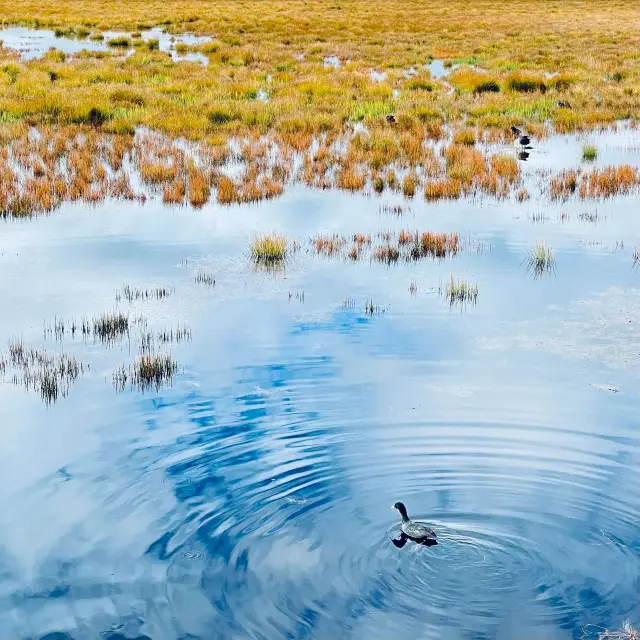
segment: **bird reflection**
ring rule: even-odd
[[[530,154],[528,151],[525,151],[523,150],[518,153],[518,158],[521,160],[525,161],[529,158]]]
[[[400,532],[399,538],[393,538],[391,540],[395,547],[402,548],[406,545],[407,541],[412,540],[403,532]],[[413,540],[412,541],[417,545],[429,547],[434,546],[438,544],[437,540],[430,538],[420,542]]]

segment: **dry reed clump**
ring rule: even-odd
[[[400,256],[400,252],[398,248],[390,244],[384,244],[386,245],[379,246],[374,249],[372,256],[374,260],[380,262],[388,264],[388,265],[397,262]]]
[[[345,238],[337,234],[327,235],[321,235],[316,236],[313,240],[313,246],[316,253],[320,255],[331,257],[340,253],[346,241]]]
[[[575,193],[578,186],[578,179],[579,175],[576,170],[563,170],[560,174],[551,178],[549,185],[549,197],[553,200],[567,200]]]
[[[439,233],[425,232],[420,237],[419,243],[416,243],[413,253],[413,257],[422,257],[443,258],[451,255],[456,256],[460,248],[459,237],[457,233]]]
[[[462,183],[456,178],[446,178],[448,179],[437,180],[426,182],[424,195],[426,200],[433,201],[444,199],[448,199],[452,200],[461,197],[462,193]]]
[[[597,199],[600,198],[606,198],[629,193],[640,185],[640,173],[637,168],[627,165],[622,165],[615,167],[607,167],[600,169],[594,169],[583,175],[580,183],[579,192],[579,196],[584,199],[589,198]]]

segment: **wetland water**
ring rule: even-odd
[[[76,355],[91,366],[62,399],[50,405],[6,376],[0,387],[0,573],[0,636],[13,639],[111,639],[370,638],[596,638],[601,629],[640,623],[640,448],[638,379],[640,324],[640,272],[633,268],[633,249],[640,239],[636,198],[552,205],[544,200],[497,202],[490,198],[437,204],[292,188],[280,199],[254,206],[175,208],[110,201],[95,208],[67,204],[48,217],[0,222],[0,349],[17,336],[29,345]],[[171,385],[147,392],[112,387],[112,371],[138,354],[135,336],[107,347],[88,339],[49,336],[42,328],[58,319],[77,319],[115,310],[147,316],[150,328],[188,324],[193,339],[170,348],[180,367]],[[468,247],[453,258],[386,265],[315,256],[307,240],[317,233],[377,233],[402,229],[459,232]],[[302,242],[282,271],[256,270],[247,253],[253,233],[273,231]],[[441,543],[434,548],[395,548],[390,539],[398,529],[394,501],[403,500],[413,518],[431,523]],[[582,140],[561,138],[541,144],[526,167],[575,165]],[[637,132],[599,137],[599,162],[637,162]],[[450,308],[437,291],[452,273],[478,284],[478,304]],[[533,279],[522,262],[538,238],[556,249],[556,273]],[[167,287],[172,294],[160,300],[115,300],[124,284],[142,288]],[[215,287],[193,281],[201,269],[215,277]],[[384,213],[381,206],[402,203],[401,216]],[[364,310],[368,300],[381,308],[371,315]]]

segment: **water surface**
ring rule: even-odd
[[[640,452],[638,376],[640,274],[632,266],[633,244],[638,241],[637,201],[550,204],[537,196],[521,205],[487,199],[430,205],[413,201],[401,216],[382,213],[381,206],[402,200],[292,189],[279,200],[255,206],[224,208],[212,203],[201,210],[112,202],[93,208],[67,204],[50,217],[2,223],[0,238],[0,292],[6,312],[0,315],[0,350],[17,335],[30,345],[77,354],[92,366],[65,398],[50,406],[6,377],[0,387],[0,572],[0,627],[7,638],[139,639],[338,638],[595,638],[599,629],[640,622]],[[43,326],[54,319],[87,317],[114,309],[145,314],[152,328],[188,323],[194,339],[170,349],[181,367],[171,386],[145,393],[112,388],[112,370],[137,355],[136,336],[107,348],[90,340],[44,337]],[[385,265],[315,257],[307,241],[313,234],[408,230],[459,231],[468,247],[454,259]],[[254,232],[275,230],[303,243],[281,272],[254,269],[247,250]],[[390,540],[397,530],[396,500],[404,501],[413,517],[431,523],[441,540],[437,547],[397,549]],[[527,167],[534,181],[537,158],[560,166],[579,157],[580,139],[560,139],[540,144]],[[451,273],[479,284],[477,305],[450,308],[437,290]],[[534,280],[522,263],[537,238],[556,248],[557,273]],[[125,285],[172,288],[164,300],[116,302],[116,291]],[[632,154],[633,131],[601,143],[601,163],[609,153]],[[200,269],[216,276],[213,288],[193,282]],[[370,299],[380,308],[371,316],[364,309]],[[596,222],[579,214],[597,209]]]

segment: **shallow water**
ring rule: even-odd
[[[136,638],[183,638],[571,638],[596,637],[598,629],[640,622],[640,434],[638,424],[640,272],[633,268],[632,249],[638,238],[637,199],[619,199],[597,204],[551,204],[539,198],[520,205],[487,199],[430,205],[399,200],[298,189],[258,206],[224,208],[212,204],[201,210],[111,202],[93,209],[70,204],[47,218],[3,222],[0,237],[0,294],[8,313],[0,314],[0,348],[17,335],[30,345],[76,354],[92,365],[67,396],[51,406],[6,378],[0,386],[0,573],[0,627],[5,638]],[[111,370],[137,355],[135,338],[107,347],[88,341],[44,337],[42,327],[58,318],[88,317],[114,308],[147,315],[151,328],[187,323],[194,339],[171,349],[181,368],[170,387],[146,393],[112,388]],[[403,229],[460,232],[468,248],[455,258],[387,266],[314,257],[306,240],[317,232],[349,234]],[[246,252],[253,233],[279,231],[303,243],[280,273],[254,269]],[[393,546],[398,514],[388,507],[401,499],[413,517],[430,523],[439,535],[438,547]],[[561,166],[578,161],[581,138],[567,137],[541,143],[527,166],[533,180],[537,157]],[[438,296],[438,286],[452,274],[478,283],[478,304],[452,308]],[[534,280],[522,263],[537,238],[556,248],[556,274]],[[638,163],[634,150],[637,134],[598,139],[601,155]],[[115,292],[127,283],[140,288],[169,287],[173,294],[162,300],[116,302]],[[193,282],[200,268],[216,276],[214,288]],[[404,203],[402,216],[384,214],[382,204]],[[381,308],[371,316],[364,311],[369,299]],[[594,223],[579,215],[598,208]]]
[[[89,38],[76,38],[65,36],[56,36],[54,30],[42,29],[31,29],[23,27],[8,27],[0,30],[0,40],[5,48],[12,49],[18,52],[22,60],[29,60],[42,57],[49,49],[54,48],[68,54],[76,54],[83,50],[92,51],[106,51],[115,49],[108,45],[108,41],[113,38],[125,36],[130,38],[130,34],[122,32],[103,32],[104,40],[96,41]],[[208,65],[209,61],[207,57],[197,52],[178,53],[175,48],[176,44],[196,45],[209,42],[212,38],[190,34],[171,35],[158,28],[141,32],[142,39],[146,41],[155,39],[159,40],[159,50],[168,52],[174,61],[188,60]],[[129,55],[135,51],[134,47],[116,49]]]

